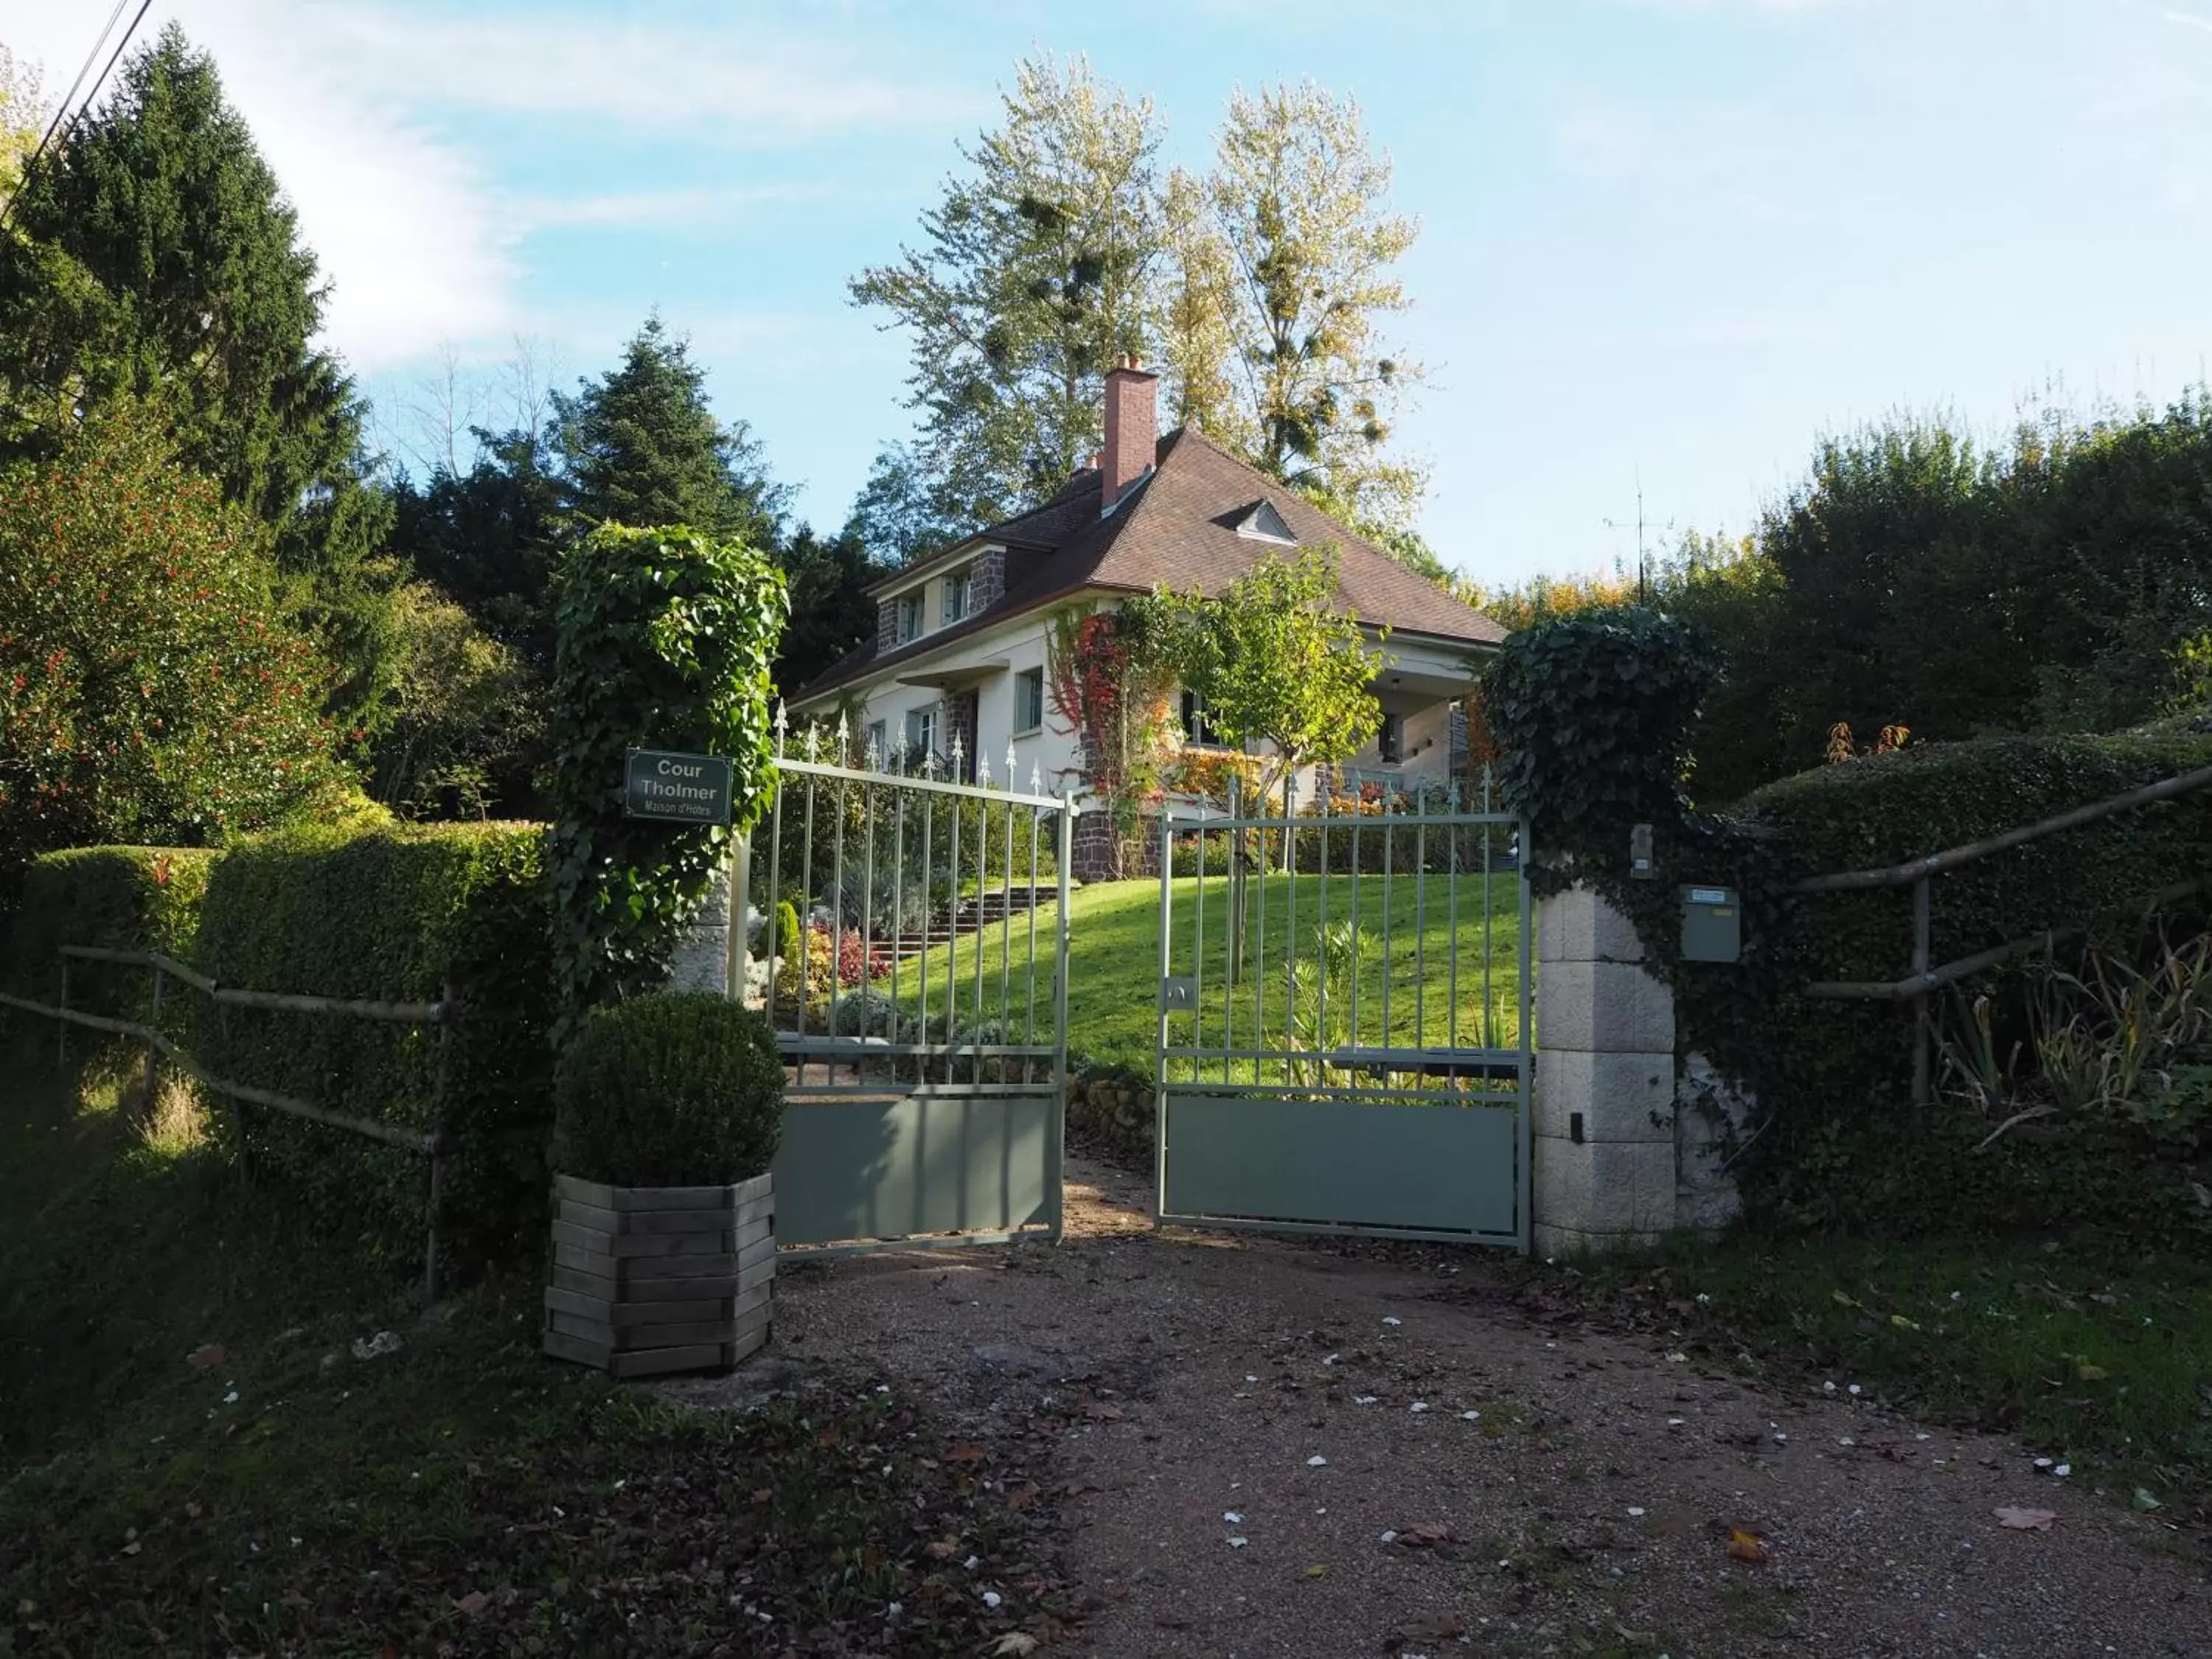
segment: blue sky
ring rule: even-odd
[[[1798,476],[1817,434],[1900,409],[1943,405],[1984,432],[2006,428],[2029,397],[2163,403],[2203,378],[2212,331],[2212,0],[1517,0],[1322,5],[1295,0],[1194,0],[1164,7],[1024,3],[530,5],[156,0],[146,29],[173,17],[216,55],[336,283],[329,331],[376,401],[380,441],[403,455],[436,448],[429,381],[450,362],[471,413],[498,419],[515,336],[564,384],[605,367],[651,307],[690,336],[721,413],[749,419],[805,517],[839,523],[880,443],[903,434],[904,343],[845,302],[847,276],[894,253],[1024,52],[1080,52],[1167,117],[1169,159],[1200,165],[1231,85],[1308,77],[1358,98],[1396,169],[1395,204],[1424,227],[1403,273],[1417,304],[1397,332],[1432,376],[1401,431],[1436,475],[1424,528],[1443,557],[1485,581],[1600,568],[1632,553],[1637,477],[1654,521],[1736,531]],[[64,85],[109,8],[107,0],[0,0],[0,38]]]

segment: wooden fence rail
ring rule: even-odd
[[[2087,931],[2085,926],[2066,926],[1986,949],[1940,965],[1932,963],[1930,883],[1933,877],[2001,853],[2139,807],[2212,785],[2212,766],[2184,773],[1966,844],[1886,867],[1821,874],[1798,881],[1788,890],[1799,895],[1877,890],[1909,885],[1912,888],[1913,929],[1911,969],[1898,981],[1811,982],[1803,988],[1808,998],[1829,1000],[1911,1001],[1914,1008],[1913,1100],[1923,1108],[1932,1100],[1932,1018],[1928,1000],[1933,992],[2007,960]],[[2138,902],[2149,907],[2185,896],[2203,884],[2191,879],[2169,886]]]
[[[63,945],[60,999],[57,1006],[0,991],[0,1005],[62,1021],[60,1054],[65,1062],[67,1026],[75,1025],[135,1038],[147,1047],[147,1093],[152,1098],[157,1055],[205,1087],[230,1099],[339,1129],[425,1156],[429,1161],[429,1190],[424,1276],[426,1296],[434,1302],[441,1295],[440,1220],[447,1158],[453,1139],[441,1125],[424,1132],[345,1114],[285,1094],[218,1077],[155,1025],[95,1014],[69,1006],[69,961],[75,959],[148,969],[154,972],[153,1012],[158,1020],[165,981],[174,977],[220,1005],[407,1024],[430,1024],[439,1028],[441,1097],[450,1069],[450,1028],[459,1012],[448,986],[435,1002],[337,998],[245,989],[225,985],[160,953]]]

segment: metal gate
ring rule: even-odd
[[[1521,858],[1528,830],[1516,815],[1492,810],[1487,777],[1473,787],[1480,810],[1463,810],[1461,786],[1438,786],[1411,798],[1370,787],[1312,816],[1244,812],[1233,785],[1228,811],[1170,813],[1162,821],[1156,1210],[1159,1220],[1196,1224],[1528,1245],[1529,1224],[1530,901]]]
[[[740,867],[740,915],[749,890],[765,920],[746,995],[769,1008],[787,1070],[783,1143],[775,1162],[779,1243],[865,1249],[1060,1237],[1062,1217],[1068,874],[1075,804],[1069,799],[994,787],[987,761],[971,764],[957,741],[949,757],[915,756],[911,772],[882,752],[853,757],[842,722],[833,737],[809,729],[792,758],[779,714],[777,797]],[[784,902],[795,910],[800,939],[769,942]]]

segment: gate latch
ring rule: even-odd
[[[1196,1005],[1196,988],[1194,976],[1170,975],[1163,979],[1163,1005],[1169,1010],[1194,1008]]]

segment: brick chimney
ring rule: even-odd
[[[1133,354],[1105,377],[1104,421],[1105,441],[1101,462],[1103,487],[1102,512],[1109,511],[1152,469],[1155,459],[1157,439],[1157,374],[1142,370]]]

